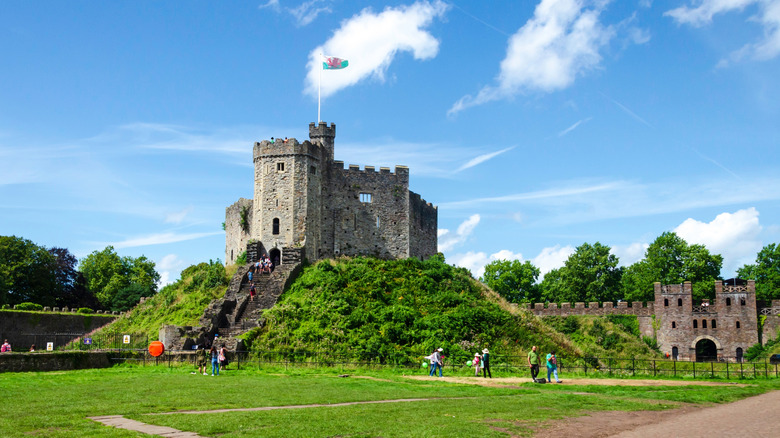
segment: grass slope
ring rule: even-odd
[[[555,349],[561,355],[572,357],[587,354],[602,354],[607,350],[587,343],[587,351],[525,310],[518,309],[472,278],[468,270],[447,265],[441,257],[433,257],[425,261],[413,259],[387,261],[370,258],[326,260],[306,268],[273,309],[266,311],[267,324],[247,337],[254,350],[299,349],[325,351],[358,359],[380,359],[392,363],[413,362],[440,346],[453,361],[466,360],[485,347],[495,354],[524,356],[532,345],[538,345],[544,353]],[[628,335],[615,324],[606,321],[600,325],[603,333],[619,333],[616,338],[632,345],[631,351],[653,354],[637,337]]]
[[[118,332],[148,335],[150,341],[159,339],[159,330],[163,325],[170,324],[185,326],[198,325],[198,321],[205,309],[212,300],[224,297],[229,280],[236,268],[232,267],[228,272],[219,261],[210,261],[191,266],[182,271],[180,280],[164,287],[155,295],[137,306],[113,323],[103,328],[99,332]]]

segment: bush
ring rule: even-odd
[[[243,265],[247,263],[247,253],[248,252],[244,251],[236,258],[236,264],[239,265]]]
[[[43,310],[43,306],[39,304],[29,302],[25,302],[17,305],[16,308],[18,310],[37,311],[41,311]]]
[[[659,351],[659,347],[656,338],[649,336],[643,336],[642,339],[648,347],[654,350]]]
[[[94,313],[94,310],[90,308],[79,308],[77,311],[77,313],[86,314],[90,314]]]
[[[0,306],[1,309],[11,309],[11,305],[9,304],[3,304],[1,308]]]

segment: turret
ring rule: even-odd
[[[314,122],[309,124],[309,137],[311,142],[319,145],[326,149],[328,157],[332,161],[334,157],[334,142],[336,131],[335,123],[331,123],[330,127],[328,127],[327,123],[321,121],[317,126]]]

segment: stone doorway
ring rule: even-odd
[[[706,338],[698,341],[695,346],[696,354],[696,362],[704,362],[717,361],[717,348],[715,343],[711,340]]]
[[[269,257],[272,262],[274,267],[279,266],[281,263],[281,251],[277,248],[273,248],[269,253]]]

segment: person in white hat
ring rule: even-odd
[[[488,377],[492,378],[492,375],[490,371],[489,364],[489,350],[486,348],[482,350],[482,364],[481,364],[483,372],[483,377]]]
[[[430,376],[434,376],[437,367],[439,371],[439,377],[442,377],[442,357],[441,353],[443,350],[442,348],[438,348],[432,356],[431,363],[431,369]]]
[[[475,353],[474,357],[473,362],[472,362],[475,367],[475,377],[478,377],[481,367],[481,356],[479,353]]]

